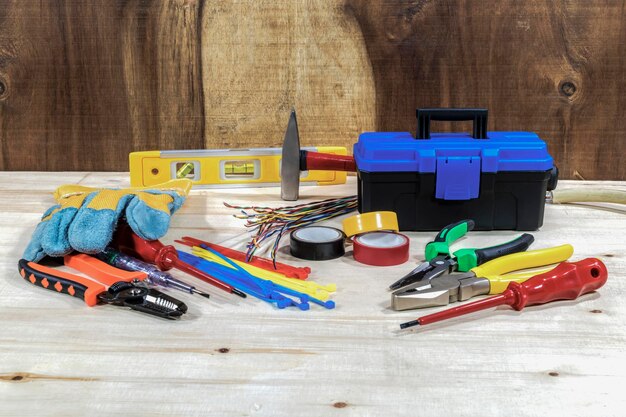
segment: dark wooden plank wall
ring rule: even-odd
[[[45,0],[0,0],[0,170],[127,170],[127,154],[134,150],[218,147],[279,146],[290,107],[297,107],[303,144],[352,145],[362,130],[415,130],[415,107],[489,107],[491,130],[534,130],[547,140],[565,178],[626,180],[624,92],[626,88],[626,5],[624,1],[504,0],[452,0],[394,1],[372,0],[267,1],[232,2],[190,0]],[[441,123],[437,129],[468,128]]]

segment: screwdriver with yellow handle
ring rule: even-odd
[[[543,304],[553,301],[562,300],[573,300],[584,294],[598,290],[606,283],[608,276],[607,268],[602,261],[596,258],[588,258],[574,263],[563,262],[550,271],[534,276],[523,283],[511,282],[503,293],[477,301],[421,317],[415,320],[400,324],[401,329],[421,325],[425,325],[478,311],[503,305],[508,305],[518,311],[522,310],[525,306]]]
[[[509,274],[510,272],[533,268],[539,268],[565,261],[570,258],[573,253],[573,247],[567,243],[560,246],[530,251],[515,253],[492,260],[482,265],[472,268],[469,272],[462,274],[444,274],[432,279],[428,282],[422,282],[414,284],[392,293],[391,305],[394,310],[404,310],[445,305],[451,302],[462,301],[478,295],[493,294],[498,294],[504,291],[510,282],[523,282],[536,275],[554,269],[549,267],[538,270]]]

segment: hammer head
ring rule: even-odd
[[[300,150],[299,135],[295,110],[292,110],[285,135],[282,150],[282,154],[280,174],[281,180],[281,199],[288,201],[294,201],[298,200],[299,194],[300,170]]]

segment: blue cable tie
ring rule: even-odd
[[[255,297],[267,302],[274,303],[279,309],[283,309],[292,305],[299,307],[302,311],[309,308],[303,303],[298,303],[288,297],[281,294],[269,285],[274,286],[272,282],[250,275],[251,281],[261,281],[262,286],[265,293],[260,293],[249,286],[240,282],[236,283],[241,290]],[[180,259],[217,278],[222,280],[230,285],[234,284],[233,274],[237,272],[231,268],[214,262],[208,261],[204,259],[182,251],[178,251]]]

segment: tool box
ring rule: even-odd
[[[373,211],[393,211],[397,213],[400,230],[409,231],[438,230],[449,224],[465,218],[474,220],[476,230],[510,229],[515,230],[535,230],[542,226],[546,191],[556,187],[558,172],[543,140],[531,132],[487,132],[487,109],[417,109],[417,133],[415,138],[408,132],[370,132],[361,134],[353,149],[358,175],[358,208],[361,213]],[[465,133],[430,133],[430,120],[447,121],[473,121],[472,135]]]

